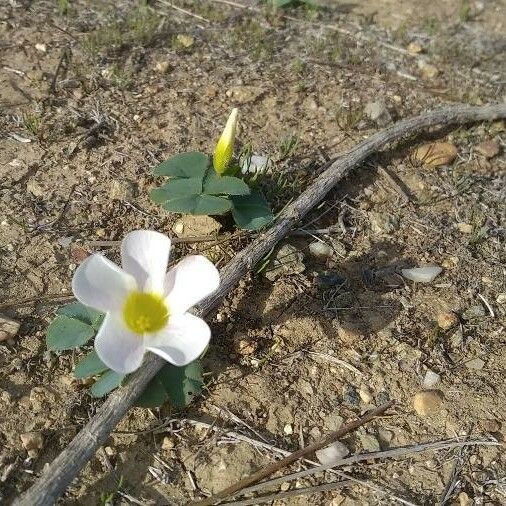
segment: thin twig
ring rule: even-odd
[[[363,373],[358,369],[352,365],[342,360],[327,354],[317,352],[307,351],[307,355],[314,357],[318,357],[333,363],[341,366],[349,370],[359,376],[363,376]]]
[[[443,506],[451,499],[454,494],[455,490],[459,483],[459,476],[461,472],[463,467],[464,461],[463,455],[466,447],[461,447],[455,459],[455,461],[447,483],[443,492],[442,497],[439,503],[439,506]]]
[[[227,505],[230,506],[245,506],[254,505],[281,499],[303,495],[307,495],[334,490],[343,487],[352,483],[350,480],[342,480],[335,482],[329,483],[317,486],[303,488],[261,496],[250,499],[222,503],[223,506]]]
[[[378,172],[385,177],[394,190],[398,193],[405,202],[409,202],[412,201],[412,197],[409,192],[405,184],[401,181],[395,176],[390,173],[387,169],[381,166],[378,166]]]
[[[251,243],[239,252],[221,271],[221,284],[217,291],[192,311],[199,316],[205,316],[218,307],[224,297],[229,294],[242,277],[248,272],[316,206],[320,203],[334,186],[373,154],[390,144],[407,136],[418,134],[424,129],[437,126],[459,125],[479,121],[489,121],[506,118],[506,103],[478,107],[465,105],[451,106],[403,120],[367,138],[346,153],[336,157],[334,162],[324,171],[292,202],[284,208],[270,228],[263,232]],[[159,357],[152,354],[147,356],[144,365],[130,376],[125,385],[109,395],[91,419],[60,454],[49,464],[31,487],[14,502],[14,506],[31,506],[52,505],[95,453],[96,449],[104,443],[113,429],[120,421],[137,398],[145,389],[149,382],[166,362]]]
[[[350,423],[331,433],[324,438],[292,453],[279,461],[270,464],[210,497],[202,500],[189,503],[190,506],[209,506],[222,499],[233,495],[238,491],[252,485],[312,453],[331,444],[345,435],[355,430],[365,424],[371,421],[376,417],[382,414],[395,403],[391,401],[369,412],[364,416]]]
[[[67,67],[70,61],[72,54],[70,47],[65,47],[63,50],[55,71],[49,88],[49,94],[56,94],[56,89],[57,81],[59,74],[62,69]]]
[[[190,11],[175,5],[172,3],[165,0],[159,0],[157,1],[163,5],[164,5],[184,14],[205,22],[205,23],[209,23],[212,22],[208,19],[201,16]]]
[[[493,309],[492,307],[482,294],[478,293],[478,296],[483,302],[487,308],[492,318],[495,318],[495,314]]]

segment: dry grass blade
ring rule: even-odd
[[[276,493],[244,500],[222,503],[223,505],[234,506],[246,506],[264,503],[287,498],[324,492],[337,489],[350,484],[351,482],[347,480],[341,480],[343,481],[334,482],[312,487],[308,487],[284,492]]]

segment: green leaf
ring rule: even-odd
[[[229,176],[221,176],[212,171],[207,176],[204,181],[203,192],[210,195],[246,195],[250,194],[250,188],[242,179]]]
[[[209,160],[205,154],[197,152],[190,152],[186,153],[181,153],[174,156],[163,162],[153,169],[154,174],[157,175],[168,176],[174,178],[192,178],[194,177],[202,179],[205,175]]]
[[[95,334],[95,329],[89,325],[77,319],[69,317],[65,315],[58,315],[51,323],[48,328],[46,338],[46,342],[48,349],[55,351],[60,351],[72,349],[86,344]]]
[[[60,315],[64,315],[78,320],[91,326],[97,331],[102,322],[105,315],[101,312],[84,305],[79,302],[74,302],[69,304],[62,306],[55,312]]]
[[[161,187],[151,191],[151,197],[154,201],[162,204],[164,208],[171,212],[186,213],[197,215],[202,215],[223,214],[231,209],[231,202],[226,198],[202,194],[202,179],[194,178],[172,180]]]
[[[143,392],[136,401],[136,405],[140,407],[151,408],[158,407],[162,405],[167,401],[168,397],[167,393],[165,389],[158,376],[155,376],[150,382],[147,386]]]
[[[160,381],[164,388],[168,396],[169,400],[174,407],[183,407],[190,403],[194,397],[202,391],[203,380],[202,375],[202,366],[199,359],[183,367],[177,367],[171,364],[165,365],[156,376]]]
[[[187,178],[185,179],[179,179],[171,180],[160,187],[152,190],[150,196],[153,201],[162,204],[171,199],[185,197],[202,194],[202,180],[198,178]]]
[[[238,227],[249,230],[257,230],[269,224],[274,218],[268,203],[262,193],[257,189],[252,189],[250,195],[240,196],[232,196],[232,215]]]
[[[102,373],[109,368],[102,362],[98,356],[95,351],[92,351],[81,360],[79,362],[76,366],[73,373],[75,378],[81,379],[97,375]]]
[[[231,202],[227,198],[203,194],[199,195],[191,195],[184,197],[171,198],[163,203],[163,207],[169,211],[181,213],[187,213],[195,215],[218,215],[223,214],[230,210],[232,206]]]
[[[119,386],[125,377],[126,375],[118,373],[112,370],[108,370],[94,383],[90,390],[92,396],[97,398],[102,397]]]

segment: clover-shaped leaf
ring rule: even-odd
[[[252,189],[250,195],[238,196],[231,196],[233,206],[232,209],[232,215],[238,227],[249,230],[256,230],[262,228],[270,223],[273,219],[273,215],[267,201],[259,189]]]
[[[202,179],[206,172],[209,163],[209,159],[205,154],[198,152],[190,152],[186,153],[181,153],[174,156],[163,162],[153,169],[154,175],[167,176],[173,178],[192,178],[194,177]]]

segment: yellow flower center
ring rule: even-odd
[[[137,334],[153,333],[162,329],[167,323],[169,316],[169,310],[163,298],[157,294],[134,291],[129,294],[123,306],[123,319],[128,329]]]

